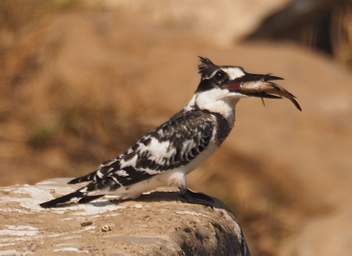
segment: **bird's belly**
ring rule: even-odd
[[[185,173],[189,173],[189,172],[194,170],[195,169],[211,156],[216,150],[219,147],[214,143],[212,143],[212,144],[208,146],[208,148],[203,151],[194,159],[188,164],[184,166],[183,167]]]
[[[154,190],[159,187],[161,187],[167,185],[166,182],[166,174],[168,173],[162,173],[164,174],[156,175],[146,180],[142,181],[139,182],[126,187],[121,187],[118,189],[114,191],[110,191],[105,194],[109,194],[114,196],[115,198],[123,200],[126,199],[132,199],[136,198],[142,194],[142,193],[147,192]]]

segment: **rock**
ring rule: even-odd
[[[74,204],[64,207],[44,209],[37,204],[71,191],[74,187],[66,185],[66,178],[48,180],[32,185],[16,185],[0,188],[0,255],[23,255],[27,253],[39,255],[154,255],[248,255],[248,250],[241,229],[230,212],[215,198],[213,206],[207,206],[182,202],[176,192],[160,191],[149,193],[136,200],[117,203],[104,198],[88,204]]]

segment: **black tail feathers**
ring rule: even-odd
[[[79,190],[76,191],[63,196],[40,204],[41,207],[45,208],[58,207],[74,198],[77,198],[81,200],[84,198],[84,193]]]
[[[92,196],[85,196],[81,198],[78,202],[78,203],[82,204],[90,202],[94,200],[103,196],[105,195],[94,195]]]
[[[84,176],[76,178],[75,178],[71,180],[68,182],[66,183],[69,184],[75,184],[80,183],[85,181],[89,181],[88,177]]]
[[[83,182],[90,181],[91,179],[91,175],[89,174],[90,175],[86,175],[81,177],[75,178],[71,180],[68,182],[66,183],[69,184],[75,184]]]
[[[96,172],[95,171],[86,175],[75,178],[69,181],[67,184],[75,184],[79,183],[84,182],[92,181],[93,177],[94,177]]]

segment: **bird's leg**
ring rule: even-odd
[[[214,200],[209,196],[203,193],[194,192],[188,188],[187,187],[185,174],[183,177],[178,184],[178,185],[180,192],[181,197],[187,202],[192,203],[205,205],[210,206],[214,203]]]
[[[210,206],[214,204],[214,200],[209,196],[203,193],[200,193],[194,192],[187,188],[186,176],[184,172],[176,172],[169,176],[169,185],[174,185],[178,187],[180,191],[180,195],[185,201],[189,203],[200,204]]]

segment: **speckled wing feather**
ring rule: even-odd
[[[158,174],[187,164],[195,158],[201,152],[207,147],[212,137],[217,124],[216,117],[210,113],[198,110],[181,111],[159,127],[151,131],[138,140],[137,142],[124,153],[112,160],[103,164],[95,171],[88,175],[77,178],[69,182],[70,184],[82,182],[90,181],[87,187],[87,191],[107,188],[111,190],[115,190],[122,186],[128,186],[147,179]]]

